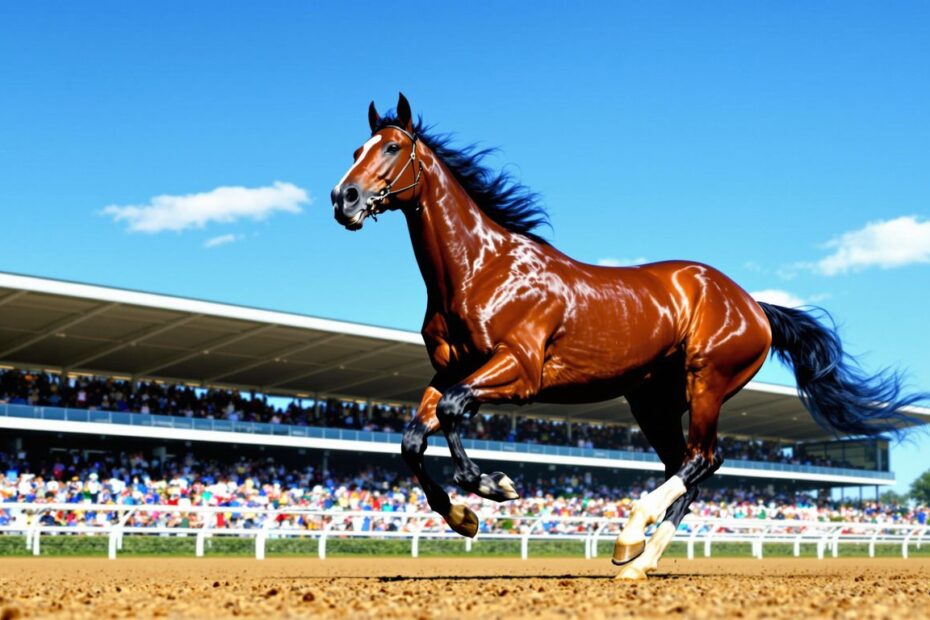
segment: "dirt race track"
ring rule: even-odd
[[[648,582],[631,583],[613,581],[614,570],[606,560],[541,559],[525,561],[505,559],[269,559],[261,562],[251,559],[103,559],[0,559],[0,618],[63,617],[90,618],[133,617],[313,617],[454,618],[625,617],[768,618],[930,618],[930,559],[838,559],[818,560],[750,559],[668,560]]]

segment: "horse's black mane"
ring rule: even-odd
[[[546,210],[539,202],[539,195],[517,181],[507,171],[496,171],[483,164],[484,158],[497,150],[492,148],[478,148],[475,144],[457,148],[451,146],[452,134],[437,134],[419,118],[414,126],[414,132],[448,168],[481,210],[494,221],[508,230],[528,237],[538,242],[548,244],[546,240],[532,232],[537,226],[550,224]],[[393,113],[381,118],[375,132],[391,125],[398,125],[398,119]]]

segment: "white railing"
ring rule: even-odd
[[[326,559],[327,541],[337,538],[401,539],[411,541],[411,557],[418,557],[420,540],[460,539],[437,515],[430,513],[316,510],[296,507],[277,508],[146,505],[1,503],[0,510],[10,516],[10,524],[0,527],[0,534],[25,534],[26,549],[40,556],[42,535],[104,535],[108,537],[108,558],[115,559],[122,548],[124,536],[195,536],[195,557],[205,555],[206,539],[217,536],[254,538],[256,559],[264,559],[267,540],[292,537],[316,540],[319,559]],[[899,545],[901,556],[907,559],[911,546],[919,550],[925,540],[930,540],[930,525],[720,518],[688,516],[676,534],[674,541],[686,543],[688,559],[694,559],[696,545],[703,545],[703,556],[710,557],[715,543],[749,544],[753,557],[763,559],[765,544],[792,544],[794,556],[801,556],[801,545],[814,545],[819,560],[827,554],[838,557],[841,545],[867,545],[869,557],[874,557],[876,545]],[[625,519],[526,515],[492,514],[481,514],[482,530],[475,539],[465,539],[465,551],[471,551],[474,544],[484,540],[508,540],[520,543],[521,558],[528,559],[530,541],[576,541],[583,544],[585,558],[597,558],[599,542],[613,539],[621,529]],[[43,516],[51,512],[59,513],[90,512],[99,513],[98,523],[67,526],[43,524]],[[134,517],[147,516],[156,519],[164,516],[197,515],[199,524],[180,527],[133,522]],[[217,526],[218,514],[238,516],[231,525]],[[250,527],[234,523],[244,518],[254,520],[257,525]],[[510,530],[494,528],[499,521],[511,521]],[[285,523],[298,517],[304,522],[299,528]]]

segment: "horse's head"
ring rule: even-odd
[[[366,217],[416,203],[419,194],[422,165],[417,151],[418,139],[415,133],[409,102],[400,93],[396,111],[396,118],[389,123],[383,122],[372,101],[368,113],[372,137],[354,153],[354,163],[332,191],[331,196],[336,220],[350,230],[357,230],[361,228]]]

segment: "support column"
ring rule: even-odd
[[[64,399],[66,394],[69,390],[68,380],[67,369],[63,367],[60,369],[59,376],[59,395]]]
[[[15,437],[10,439],[6,447],[8,452],[12,453],[13,455],[17,455],[23,448],[23,443],[21,437]]]

